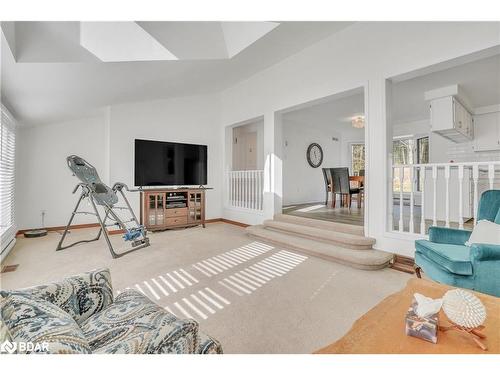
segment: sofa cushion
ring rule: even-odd
[[[429,259],[435,262],[444,268],[453,273],[461,275],[472,275],[473,273],[472,264],[470,258],[470,248],[464,245],[458,245],[435,243],[425,240],[416,240],[416,251],[422,253]]]
[[[480,220],[475,226],[468,241],[464,244],[469,247],[473,244],[483,244],[500,245],[500,225],[490,221],[486,220]]]
[[[56,305],[65,311],[79,324],[95,313],[100,311],[113,302],[113,297],[110,273],[108,269],[100,269],[69,277],[60,282],[43,285],[19,290],[18,292],[29,294],[43,299]]]
[[[122,293],[116,298],[114,303],[85,321],[82,325],[82,329],[93,351],[99,353],[195,353],[198,346],[198,322],[188,319],[182,320],[171,314],[137,291],[131,290]]]
[[[15,292],[6,292],[2,291],[0,299],[1,319],[7,328],[12,340],[17,344],[17,353],[54,353],[87,354],[91,353],[90,347],[83,333],[78,325],[69,314],[57,306],[41,298],[27,294]]]

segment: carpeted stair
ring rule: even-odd
[[[315,256],[341,263],[360,269],[374,270],[386,267],[393,258],[393,254],[382,251],[372,249],[375,239],[363,236],[363,228],[358,226],[312,219],[288,215],[275,215],[274,220],[267,220],[261,225],[250,226],[246,230],[249,235],[260,240]]]

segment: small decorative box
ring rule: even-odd
[[[405,329],[408,336],[416,337],[433,343],[437,343],[438,323],[438,312],[435,313],[427,317],[419,317],[416,312],[417,307],[418,305],[416,299],[414,298],[410,307],[407,312],[405,320]]]

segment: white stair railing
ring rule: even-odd
[[[264,170],[244,170],[242,171],[228,171],[226,174],[227,205],[231,207],[262,211],[263,207]]]
[[[390,207],[391,226],[390,230],[408,233],[416,233],[425,235],[428,227],[432,225],[461,228],[470,227],[476,223],[478,206],[480,197],[483,192],[490,189],[500,189],[500,161],[483,162],[441,163],[401,165],[392,165],[392,175],[393,203]]]

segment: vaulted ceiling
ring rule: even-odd
[[[3,22],[1,46],[1,99],[21,122],[30,125],[54,122],[90,115],[100,111],[103,106],[132,102],[152,100],[217,92],[233,85],[305,48],[318,41],[351,25],[349,22]]]

